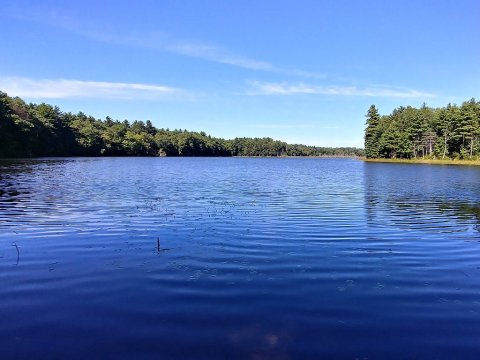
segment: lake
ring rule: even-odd
[[[366,163],[354,159],[262,158],[69,158],[65,159],[0,160],[0,359],[128,359],[135,358],[158,359],[479,359],[480,350],[480,167]]]

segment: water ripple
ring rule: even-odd
[[[475,168],[367,164],[349,159],[291,159],[81,158],[77,159],[4,160],[0,161],[0,325],[0,358],[159,358],[225,359],[306,358],[478,358],[480,329],[480,170]]]

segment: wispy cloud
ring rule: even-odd
[[[179,39],[166,32],[158,31],[139,33],[111,31],[97,24],[79,22],[74,16],[56,10],[42,11],[37,13],[33,12],[28,14],[11,11],[15,17],[26,21],[33,21],[59,28],[96,41],[139,48],[151,49],[203,60],[237,67],[252,70],[262,71],[306,78],[325,78],[325,74],[291,68],[278,67],[270,62],[239,54],[222,46],[202,41]]]
[[[37,99],[50,99],[54,98],[58,99],[69,98],[98,98],[121,99],[167,99],[179,96],[183,96],[187,93],[180,89],[172,87],[148,84],[109,82],[88,81],[65,79],[35,79],[23,77],[0,77],[0,89],[12,96],[17,96]]]
[[[301,83],[291,84],[283,82],[279,83],[252,81],[250,84],[250,88],[247,92],[248,95],[291,95],[302,94],[321,95],[344,96],[384,97],[401,98],[432,98],[437,95],[413,89],[407,89],[382,86],[359,87],[353,86],[341,86],[327,85],[329,86],[307,84]]]
[[[68,29],[78,34],[98,41],[120,45],[155,50],[203,60],[216,63],[223,64],[245,69],[274,73],[303,78],[326,78],[325,74],[294,69],[278,67],[270,62],[256,59],[236,53],[221,46],[206,43],[176,39],[172,36],[164,32],[155,32],[139,35],[132,34],[119,36],[105,32],[93,31],[87,31],[80,27],[73,27],[69,24]]]
[[[227,49],[215,45],[204,43],[188,41],[176,39],[164,32],[152,32],[139,35],[131,34],[124,34],[120,35],[106,32],[107,31],[88,30],[81,26],[63,21],[54,22],[50,21],[50,25],[57,26],[82,36],[101,42],[138,48],[148,49],[180,55],[233,66],[253,70],[258,70],[272,72],[280,72],[287,71],[276,67],[272,64],[266,61],[257,60],[237,54]],[[307,72],[301,72],[297,70],[292,70],[292,75],[294,71],[299,75],[307,76]]]
[[[235,66],[248,69],[268,71],[278,71],[280,70],[268,62],[256,60],[250,58],[237,55],[219,47],[199,44],[185,43],[179,43],[173,44],[174,43],[165,45],[164,49],[175,53],[187,56],[200,58],[206,60]]]

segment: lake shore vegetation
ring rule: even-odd
[[[467,161],[480,161],[480,103],[473,98],[459,105],[449,104],[445,107],[437,108],[432,108],[424,104],[419,108],[401,106],[397,108],[389,115],[380,115],[374,104],[370,107],[366,116],[365,143],[365,154],[367,159],[396,159],[421,161],[455,160],[454,164],[459,164],[460,160]]]
[[[322,147],[292,144],[270,138],[237,138],[228,140],[211,136],[203,132],[195,132],[177,129],[173,130],[155,127],[150,120],[144,121],[120,121],[107,117],[103,120],[81,113],[62,112],[59,107],[43,103],[39,104],[27,103],[19,97],[11,97],[0,91],[0,158],[71,156],[247,156],[288,157],[358,157],[364,155],[363,149],[352,147]]]

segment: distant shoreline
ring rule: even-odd
[[[25,158],[75,156],[87,157],[114,156],[207,157],[253,156],[257,157],[294,157],[298,156],[313,157],[356,157],[364,155],[364,149],[353,147],[324,147],[289,143],[268,137],[236,137],[231,140],[212,136],[203,131],[189,131],[180,129],[156,128],[149,119],[145,122],[137,120],[132,122],[115,120],[107,116],[104,120],[80,112],[76,114],[61,111],[59,107],[43,103],[39,104],[29,104],[17,97],[13,98],[0,91],[0,158]]]
[[[392,159],[378,158],[372,159],[362,158],[360,159],[366,162],[377,163],[385,163],[408,164],[417,164],[440,165],[452,165],[475,166],[480,166],[480,160],[460,160],[444,159],[446,160],[438,159]]]
[[[237,155],[233,156],[203,156],[199,155],[195,156],[158,156],[136,155],[123,155],[119,156],[103,155],[97,156],[49,156],[27,157],[10,157],[0,158],[0,161],[5,160],[32,160],[55,159],[65,159],[88,158],[134,158],[170,158],[168,159],[177,158],[249,158],[282,159],[289,158],[293,159],[298,158],[326,159],[347,159],[364,160],[364,158],[357,156],[343,156],[339,155],[337,156],[331,155],[313,156],[289,156],[285,155],[279,156],[256,156],[252,155],[240,156]]]
[[[294,156],[290,155],[282,155],[280,156],[232,156],[230,157],[237,158],[315,158],[320,159],[324,158],[329,159],[329,158],[333,159],[337,158],[348,159],[363,159],[363,158],[359,156],[337,155],[314,155],[310,156],[302,155]]]

